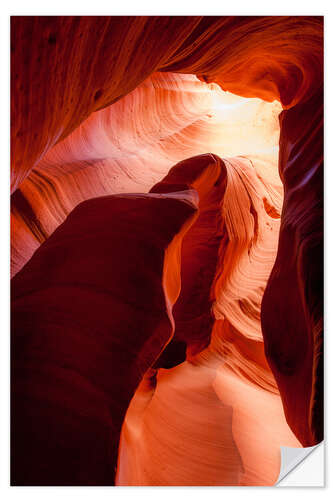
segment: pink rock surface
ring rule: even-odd
[[[188,485],[273,484],[279,473],[279,446],[311,446],[323,440],[323,228],[323,18],[318,16],[134,17],[13,17],[11,21],[11,148],[12,328],[12,427],[13,483],[18,484],[113,484],[117,460],[117,484]],[[123,420],[120,454],[118,445]]]

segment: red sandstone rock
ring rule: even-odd
[[[323,440],[323,179],[323,95],[321,90],[310,100],[281,113],[280,172],[285,188],[285,193],[277,258],[265,292],[262,307],[262,321],[266,355],[278,383],[288,423],[304,446],[311,446]]]
[[[180,287],[180,248],[182,237],[197,215],[190,191],[168,195],[134,195],[103,197],[82,203],[37,251],[29,262],[12,280],[12,373],[11,377],[12,391],[12,485],[90,485],[113,484],[121,425],[128,405],[143,375],[159,355],[173,333],[172,305],[178,296]]]
[[[24,265],[38,247],[64,220],[75,206],[86,199],[115,193],[146,192],[157,182],[166,175],[169,169],[186,155],[191,156],[202,152],[217,126],[214,120],[207,120],[206,115],[212,106],[212,92],[209,86],[201,82],[193,75],[181,75],[165,73],[159,73],[153,75],[131,93],[113,105],[94,113],[75,131],[49,151],[20,186],[19,191],[11,196],[12,229],[13,233],[11,262],[13,275]],[[201,125],[197,132],[187,129],[198,120]],[[205,126],[209,123],[209,133],[204,134]]]
[[[189,73],[243,96],[279,99],[286,110],[281,116],[280,169],[285,198],[281,218],[281,229],[276,262],[261,305],[261,300],[276,253],[281,193],[270,177],[261,179],[267,166],[264,161],[262,171],[245,158],[222,161],[227,171],[226,185],[202,196],[199,218],[184,238],[183,257],[184,285],[175,309],[176,341],[169,344],[169,356],[159,362],[174,365],[182,359],[184,343],[202,348],[211,334],[208,296],[219,242],[219,255],[213,290],[216,321],[210,347],[194,359],[200,369],[189,385],[187,363],[164,374],[147,409],[147,429],[142,419],[139,428],[148,439],[142,457],[161,456],[148,429],[159,429],[159,418],[172,420],[162,400],[178,391],[185,410],[170,428],[164,445],[179,442],[184,426],[191,430],[185,458],[191,450],[202,458],[202,445],[195,447],[199,437],[209,448],[211,460],[217,448],[211,438],[218,431],[220,451],[227,442],[231,469],[222,460],[214,467],[182,471],[183,457],[178,463],[181,476],[165,476],[157,459],[152,477],[139,474],[141,484],[168,484],[181,479],[187,484],[204,484],[207,476],[211,484],[272,484],[276,477],[279,444],[299,445],[285,424],[280,399],[290,428],[305,447],[322,440],[322,157],[323,153],[322,60],[322,17],[262,17],[38,18],[12,18],[12,48],[12,235],[16,241],[14,259],[18,269],[81,200],[118,190],[102,152],[107,142],[102,140],[78,160],[76,153],[83,144],[68,134],[93,134],[99,119],[90,114],[117,101],[120,117],[122,97],[134,89],[154,71]],[[105,317],[105,310],[115,310],[114,287],[106,268],[123,274],[124,298],[133,284],[134,304],[147,295],[136,293],[128,267],[114,267],[125,255],[121,249],[112,261],[115,237],[105,209],[95,213],[100,229],[88,246],[82,243],[87,221],[79,217],[80,238],[75,242],[72,233],[75,217],[90,206],[105,205],[107,198],[81,205],[41,248],[13,281],[13,470],[15,484],[111,484],[120,428],[127,406],[144,372],[156,359],[173,332],[165,308],[158,312],[165,320],[163,334],[146,325],[147,317],[141,315],[142,337],[136,339],[138,344],[148,338],[154,343],[145,347],[142,360],[133,349],[131,369],[141,368],[122,392],[118,366],[122,357],[121,346],[106,344],[110,358],[95,345],[91,335],[102,317],[101,331],[133,331],[127,305],[117,306],[117,316]],[[161,178],[174,162],[202,151],[189,151],[182,137],[201,137],[204,146],[205,128],[183,116],[183,102],[163,129],[155,160],[138,162],[126,170],[131,178],[157,166]],[[216,381],[204,377],[202,401],[214,401],[209,411],[198,415],[201,427],[206,421],[214,422],[200,433],[194,417],[198,408],[194,395],[207,362],[221,362],[215,369]],[[215,216],[218,196],[224,196],[219,233],[226,236],[210,249],[199,247],[206,231],[215,235],[210,202]],[[173,277],[180,256],[168,253],[165,262],[174,262],[164,274],[164,287],[175,301],[179,292],[179,276]],[[139,283],[151,284],[151,300],[163,299],[161,269],[150,278],[145,265]],[[205,314],[205,330],[189,330],[182,318],[198,319],[190,303],[194,295],[197,309]],[[159,218],[154,227],[164,242],[169,242],[183,223],[178,212],[170,223],[180,225],[167,236]],[[81,289],[88,272],[92,286],[110,287],[110,300],[98,298],[96,289]],[[203,261],[210,269],[197,295],[198,278],[193,271]],[[105,378],[110,359],[116,357],[118,369]],[[148,207],[140,231],[149,217],[167,216],[166,212],[149,214]],[[76,283],[58,293],[59,285],[73,278]],[[135,244],[141,234],[128,213],[132,225]],[[111,142],[126,138],[126,132],[117,136],[118,121]],[[116,121],[113,105],[103,119]],[[109,428],[113,425],[115,438],[108,449]],[[202,114],[206,103],[193,110],[193,116]],[[223,430],[217,426],[216,414],[223,416]],[[184,184],[193,187],[196,171]],[[40,463],[47,444],[48,463]],[[148,119],[137,128],[146,134]],[[141,197],[135,204],[156,203]],[[253,457],[258,458],[259,470],[253,470]],[[181,201],[162,201],[188,208]],[[88,118],[90,128],[77,129]],[[63,427],[67,443],[59,435],[59,426]],[[272,445],[273,455],[266,454],[267,442]],[[258,409],[271,421],[260,420]],[[234,413],[233,427],[230,422],[230,407]],[[75,260],[69,249],[75,244]],[[261,316],[265,347],[261,340]],[[273,421],[278,438],[271,433]],[[168,464],[176,463],[171,453]],[[104,240],[111,230],[112,240]],[[90,169],[81,168],[88,160]],[[127,162],[123,154],[121,168]],[[126,197],[126,205],[134,200]]]
[[[212,307],[215,297],[211,290],[215,276],[218,259],[218,253],[223,235],[221,215],[221,206],[227,180],[225,167],[223,161],[215,155],[207,154],[185,160],[177,164],[162,181],[152,188],[150,192],[166,192],[175,191],[178,186],[196,189],[199,194],[199,213],[198,217],[184,238],[182,246],[181,267],[181,292],[173,310],[173,314],[175,321],[175,334],[170,345],[167,349],[171,350],[178,341],[179,347],[183,351],[183,344],[187,344],[188,353],[192,355],[204,349],[209,343],[214,320]],[[167,364],[172,364],[170,359]]]
[[[21,184],[18,193],[12,195],[12,246],[11,259],[12,275],[19,271],[42,242],[57,228],[76,205],[86,199],[109,194],[135,192],[147,192],[166,175],[172,166],[180,161],[208,151],[227,157],[242,154],[261,161],[264,173],[267,169],[267,162],[274,163],[277,170],[279,129],[278,114],[282,108],[278,102],[268,103],[255,99],[251,100],[223,92],[216,84],[206,84],[199,81],[195,76],[171,73],[155,73],[132,92],[111,106],[94,113],[66,138],[51,149]]]
[[[155,70],[199,74],[206,80],[219,83],[223,89],[249,97],[259,97],[269,100],[280,99],[284,106],[290,107],[312,95],[320,87],[322,79],[322,18],[309,16],[199,17],[154,16],[148,17],[12,17],[11,26],[12,104],[11,115],[12,187],[14,191],[50,148],[70,133],[93,112],[111,104],[130,92]]]
[[[280,446],[301,446],[286,422],[278,387],[265,356],[260,320],[261,299],[276,256],[280,223],[280,212],[282,201],[282,190],[274,175],[274,168],[267,162],[264,172],[261,164],[244,158],[229,158],[221,162],[224,183],[211,188],[199,203],[199,216],[184,237],[182,256],[182,290],[174,307],[175,335],[155,365],[169,368],[153,373],[149,371],[135,393],[123,423],[116,481],[117,485],[236,485],[273,485],[279,476],[280,464]],[[208,154],[178,163],[155,189],[177,189],[172,182],[195,178],[199,167]],[[217,320],[213,323],[209,316],[209,290],[214,297],[213,311]],[[175,367],[181,361],[182,345],[184,339],[189,346],[187,360]],[[219,188],[221,197],[219,211],[212,200]],[[217,269],[211,273],[212,262]],[[218,232],[213,223],[218,220]],[[199,322],[206,315],[206,322]],[[210,177],[214,182],[214,171]],[[210,248],[207,242],[213,242]]]
[[[11,59],[12,77],[11,82],[12,104],[11,115],[12,187],[14,191],[30,171],[43,157],[46,152],[60,140],[64,138],[93,112],[111,104],[131,91],[154,71],[176,50],[186,37],[200,21],[198,17],[122,17],[34,16],[28,17],[18,16],[11,19]]]

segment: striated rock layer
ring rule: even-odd
[[[281,188],[267,167],[265,180],[261,176],[255,164],[244,158],[223,160],[223,183],[217,183],[207,196],[200,199],[199,216],[183,240],[182,259],[182,289],[174,308],[175,335],[155,367],[164,367],[170,370],[148,371],[132,400],[123,426],[118,464],[117,485],[273,485],[280,474],[280,446],[300,447],[300,443],[291,431],[286,421],[278,388],[265,356],[260,320],[261,299],[276,256],[282,200]],[[198,159],[194,158],[180,163],[152,191],[174,189],[173,181],[192,178]],[[172,369],[171,357],[179,363],[180,340],[187,344],[187,361]],[[209,294],[214,300],[214,316],[207,306]],[[215,190],[219,191],[220,204],[213,205]]]
[[[54,17],[13,17],[11,21],[11,58],[12,268],[12,478],[13,484],[113,484],[118,458],[117,484],[273,484],[279,473],[279,446],[312,446],[323,439],[322,309],[323,125],[323,18],[314,16],[174,17]],[[277,177],[277,114],[281,108],[279,155]],[[243,97],[222,94],[221,88]],[[122,423],[120,454],[118,447]]]
[[[12,189],[15,190],[48,150],[74,130],[93,112],[111,104],[130,92],[156,70],[195,74],[207,81],[216,82],[225,90],[248,97],[259,97],[269,101],[280,100],[284,107],[290,107],[309,98],[320,88],[322,79],[322,18],[307,16],[196,17],[192,16],[108,17],[33,17],[21,17],[11,18],[12,107],[11,111]]]
[[[223,92],[217,85],[201,83],[195,76],[167,73],[155,73],[130,94],[111,106],[92,114],[86,121],[64,140],[50,150],[12,196],[11,204],[13,237],[11,260],[12,274],[16,273],[27,261],[38,247],[57,227],[77,204],[92,197],[123,192],[148,192],[154,184],[164,177],[172,166],[179,161],[210,150],[224,156],[233,156],[240,153],[240,140],[242,154],[259,156],[265,165],[269,161],[276,163],[278,158],[278,139],[279,131],[278,116],[281,106],[276,102],[272,104],[255,99],[240,98]]]

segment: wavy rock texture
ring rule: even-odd
[[[262,161],[276,162],[278,157],[278,137],[279,131],[278,114],[282,107],[277,103],[269,104],[258,100],[242,99],[223,92],[215,85],[208,85],[200,82],[192,75],[181,75],[157,72],[131,93],[115,104],[95,113],[66,139],[50,150],[12,196],[12,251],[11,258],[12,274],[16,273],[32,255],[35,250],[56,228],[77,204],[92,197],[123,192],[146,192],[165,175],[174,164],[184,159],[210,150],[225,156],[238,154],[259,155]],[[246,143],[240,152],[239,141]]]
[[[151,189],[151,192],[163,193],[182,189],[184,185],[188,188],[196,190],[199,194],[199,216],[183,240],[181,257],[182,261],[181,270],[182,277],[180,295],[173,309],[173,315],[175,322],[175,333],[167,350],[172,350],[170,359],[174,356],[175,344],[182,348],[185,344],[189,355],[203,350],[209,343],[214,320],[211,309],[215,297],[211,295],[211,287],[216,271],[218,260],[218,252],[223,236],[221,229],[220,205],[223,199],[226,188],[227,180],[225,164],[216,155],[202,155],[181,162],[171,169],[167,176],[159,183]],[[203,170],[203,166],[208,162],[209,167]],[[165,353],[163,353],[163,361],[165,358]]]
[[[285,107],[290,107],[314,94],[321,85],[322,61],[322,18],[285,16],[221,17],[153,17],[33,17],[13,17],[11,22],[12,106],[12,187],[14,191],[49,149],[79,126],[92,112],[107,106],[129,93],[154,71],[160,70],[200,75],[204,80],[218,83],[225,90],[248,97],[258,97],[271,101],[279,99]]]
[[[12,483],[24,485],[88,485],[113,484],[120,430],[129,403],[143,375],[172,337],[174,327],[171,308],[180,291],[180,249],[182,237],[196,216],[196,208],[190,191],[168,195],[135,195],[100,197],[80,204],[46,242],[40,247],[26,266],[12,281],[12,436]],[[149,258],[149,273],[145,263]]]
[[[304,446],[311,446],[323,440],[323,236],[323,94],[321,90],[311,100],[281,114],[280,172],[285,186],[285,193],[278,253],[275,265],[266,289],[262,311],[262,321],[265,341],[266,355],[279,385],[284,405],[287,421]],[[279,291],[288,287],[289,293],[283,295]]]
[[[118,459],[116,484],[183,485],[273,485],[279,474],[279,446],[312,446],[323,438],[322,319],[323,18],[310,16],[194,17],[68,17],[13,17],[11,30],[12,272],[12,322],[13,480],[15,484],[113,484]],[[122,422],[120,449],[117,453]]]
[[[269,177],[269,166],[264,180],[253,163],[243,157],[223,161],[224,188],[219,192],[222,203],[215,217],[215,232],[206,221],[202,226],[200,210],[206,218],[205,202],[212,211],[211,196],[200,199],[199,216],[184,238],[182,253],[184,262],[181,293],[174,307],[175,334],[170,345],[180,339],[189,343],[187,361],[175,368],[148,373],[132,401],[123,426],[117,478],[118,485],[273,485],[279,476],[280,466],[280,446],[302,446],[287,425],[279,392],[265,355],[260,323],[260,309],[262,296],[275,259],[279,234],[282,190],[273,173]],[[208,298],[203,296],[206,289],[213,294],[215,317],[204,309],[206,315],[201,314],[200,301],[207,306]],[[159,189],[177,178],[178,164],[159,185]],[[189,260],[186,240],[193,246]],[[186,266],[190,259],[191,272]],[[198,330],[201,343],[198,349]],[[210,266],[214,266],[214,272],[210,273]],[[189,303],[196,304],[191,310]],[[157,430],[163,428],[163,435]]]

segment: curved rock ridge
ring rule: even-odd
[[[95,113],[64,141],[61,142],[51,150],[12,196],[12,273],[17,272],[31,256],[33,252],[56,228],[77,204],[92,197],[123,192],[145,192],[164,176],[172,165],[183,157],[179,147],[176,156],[165,152],[162,144],[169,136],[179,132],[200,117],[204,116],[210,110],[211,92],[208,86],[201,83],[193,76],[158,74],[150,78],[129,95],[112,106]]]
[[[307,16],[236,16],[230,17],[204,18],[194,32],[189,36],[164,67],[169,71],[178,71],[194,73],[205,81],[218,83],[222,89],[247,97],[259,97],[267,101],[279,100],[287,109],[312,96],[321,85],[323,62],[323,17]],[[207,28],[199,32],[203,24]]]
[[[27,264],[12,280],[11,417],[12,438],[11,443],[11,480],[13,485],[92,485],[113,484],[121,426],[129,403],[143,375],[154,362],[173,335],[174,323],[171,310],[180,290],[180,248],[182,238],[197,216],[196,192],[188,191],[169,194],[136,194],[101,197],[80,204],[38,250]]]
[[[227,173],[223,161],[215,155],[207,154],[182,161],[172,168],[164,179],[152,188],[150,192],[169,192],[181,189],[183,185],[196,190],[199,194],[198,217],[183,239],[181,255],[181,274],[182,274],[180,295],[173,309],[173,314],[175,322],[175,333],[171,343],[168,347],[167,352],[163,353],[163,361],[154,366],[160,367],[172,365],[172,358],[175,354],[175,346],[184,351],[183,345],[186,345],[187,352],[190,356],[202,350],[209,345],[214,319],[211,309],[214,299],[211,289],[215,274],[218,261],[218,251],[223,235],[221,229],[220,207],[226,187]],[[167,355],[171,348],[171,360]]]
[[[125,486],[236,486],[240,485],[269,486],[275,484],[280,472],[280,446],[300,447],[301,445],[291,431],[285,420],[280,395],[263,389],[258,385],[250,383],[233,372],[224,368],[222,357],[217,365],[204,363],[197,358],[195,363],[186,362],[168,370],[160,369],[157,374],[148,372],[133,398],[126,416],[121,435],[116,484]]]
[[[156,73],[131,93],[113,105],[95,113],[64,140],[50,150],[12,196],[12,253],[11,258],[12,274],[16,273],[32,255],[34,250],[51,234],[77,204],[92,197],[122,192],[146,192],[167,173],[170,167],[187,156],[192,157],[209,149],[225,155],[257,153],[266,163],[268,159],[277,164],[278,136],[279,132],[278,113],[282,108],[276,102],[272,105],[256,99],[243,99],[223,92],[216,85],[200,83],[193,75]],[[233,125],[230,131],[230,121]]]
[[[218,195],[214,203],[214,189],[199,201],[199,215],[183,240],[182,259],[182,289],[174,308],[175,334],[168,347],[175,347],[154,366],[161,369],[147,372],[128,409],[122,430],[116,481],[118,485],[162,485],[166,486],[189,485],[274,485],[280,473],[280,446],[301,446],[287,424],[279,391],[265,355],[260,323],[260,305],[265,286],[273,266],[277,250],[282,200],[282,187],[267,165],[266,178],[260,176],[262,165],[256,170],[256,163],[244,158],[222,160],[223,183],[215,184]],[[178,163],[153,190],[175,189],[176,183],[192,178],[202,156]],[[187,344],[187,360],[178,366],[172,368],[172,359],[179,364],[181,341]],[[209,299],[214,300],[215,324],[213,314],[209,316]],[[202,320],[202,310],[206,315],[206,321]]]
[[[265,16],[195,17],[191,16],[109,17],[14,16],[11,20],[12,107],[11,111],[12,191],[18,188],[23,180],[53,146],[67,136],[95,111],[111,104],[130,92],[155,71],[167,71],[196,74],[206,81],[217,82],[223,89],[248,97],[259,97],[269,101],[277,99],[287,108],[311,97],[321,85],[323,60],[323,18],[311,16]]]
[[[323,438],[323,16],[139,17],[19,17],[11,19],[11,178],[12,291],[12,484],[113,484],[118,460],[116,484],[165,485],[271,485],[279,477],[279,446],[313,446]]]
[[[323,440],[323,91],[316,94],[312,99],[281,114],[281,135],[279,168],[284,184],[284,199],[278,252],[276,261],[265,292],[262,309],[262,321],[265,343],[265,352],[279,386],[288,423],[304,446],[312,446]],[[288,294],[280,293],[288,287]]]
[[[43,157],[47,151],[76,128],[93,112],[111,104],[130,92],[149,76],[166,57],[177,49],[184,39],[200,21],[198,17],[134,17],[118,16],[114,17],[44,16],[13,16],[11,21],[12,109],[12,186],[14,191],[30,171]]]
[[[282,202],[282,186],[268,184],[261,181],[252,162],[246,158],[235,158],[224,161],[227,171],[227,185],[222,208],[222,219],[228,239],[227,247],[221,249],[220,261],[215,286],[216,302],[214,306],[215,315],[217,319],[226,319],[243,335],[254,340],[262,339],[260,320],[261,299],[276,256],[277,247],[280,224],[280,213]]]

